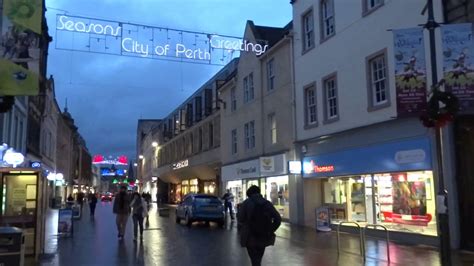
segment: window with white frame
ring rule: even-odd
[[[334,0],[321,0],[320,5],[320,13],[321,36],[322,40],[323,40],[335,34],[335,25],[334,4]]]
[[[274,60],[272,57],[267,63],[267,90],[270,91],[274,89],[275,83],[274,85],[275,80],[274,65]]]
[[[235,111],[237,106],[236,94],[236,90],[234,86],[232,89],[231,87],[231,93],[230,91],[231,99],[231,111]]]
[[[270,130],[270,134],[271,144],[273,144],[277,143],[277,132],[276,121],[276,117],[274,113],[273,113],[268,116]]]
[[[253,121],[246,123],[244,126],[245,141],[245,145],[246,149],[251,149],[255,147],[255,122]]]
[[[387,79],[386,66],[385,55],[383,54],[374,58],[369,61],[370,73],[370,83],[372,95],[372,104],[375,106],[387,103],[388,99],[387,94]]]
[[[364,2],[364,6],[365,12],[368,12],[379,7],[384,4],[384,0],[363,0]]]
[[[302,28],[303,36],[303,51],[305,51],[310,49],[314,47],[314,27],[313,10],[309,11],[303,15],[302,20],[302,24],[303,30]]]
[[[232,154],[236,154],[237,152],[237,129],[233,129],[231,132],[231,148]]]
[[[316,89],[315,85],[311,85],[311,86],[306,88],[305,91],[305,115],[306,125],[313,125],[317,124],[317,114],[316,93]]]
[[[244,102],[246,103],[254,99],[254,88],[253,77],[253,73],[250,73],[249,75],[245,77],[243,81],[244,91]]]
[[[337,87],[336,78],[337,77],[333,76],[332,77],[325,79],[323,83],[325,95],[326,115],[326,120],[330,120],[334,119],[338,117],[338,110],[337,91]]]

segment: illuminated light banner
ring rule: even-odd
[[[128,165],[128,158],[125,156],[120,156],[117,158],[112,158],[110,155],[109,158],[105,158],[104,156],[100,155],[94,155],[92,163],[95,164],[103,164],[120,165],[124,165],[124,166]]]
[[[225,65],[242,52],[250,52],[259,56],[266,52],[268,46],[264,40],[254,43],[235,37],[188,31],[113,21],[75,16],[57,15],[56,24],[56,49],[126,56],[182,62],[216,65]]]

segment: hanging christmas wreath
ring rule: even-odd
[[[439,90],[440,86],[444,84],[444,80],[442,80],[434,87],[429,98],[426,112],[421,115],[420,119],[425,127],[431,128],[432,127],[436,127],[440,128],[444,126],[451,121],[453,121],[455,116],[459,109],[459,105],[457,97],[453,93]]]

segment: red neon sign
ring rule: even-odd
[[[334,170],[335,169],[333,165],[321,166],[315,165],[314,167],[314,171],[319,173],[322,172],[333,172]]]
[[[313,160],[310,161],[313,171],[316,173],[333,172],[335,169],[334,165],[330,165],[320,166],[316,165]]]

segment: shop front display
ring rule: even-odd
[[[289,177],[287,174],[287,163],[285,154],[279,154],[279,155],[263,157],[253,160],[222,167],[223,175],[223,179],[225,183],[225,188],[230,190],[234,196],[234,202],[236,206],[247,198],[246,192],[249,187],[254,185],[260,188],[262,196],[271,202],[284,219],[289,219]]]
[[[367,224],[380,224],[385,226],[390,230],[417,233],[436,236],[437,232],[433,182],[433,176],[431,171],[421,171],[417,172],[388,173],[347,177],[328,178],[323,180],[324,206],[329,208],[330,212],[331,223],[336,224],[343,221],[352,221],[357,222],[363,226]]]
[[[41,180],[41,174],[37,171],[14,171],[2,170],[0,181],[1,186],[0,199],[0,226],[13,226],[22,229],[25,238],[24,242],[26,255],[38,255],[41,249],[42,241],[40,241],[44,232],[44,224],[42,219],[46,206],[45,197],[47,194],[47,185],[46,181]]]
[[[329,209],[331,224],[337,224],[343,221],[351,221],[356,222],[363,226],[367,224],[378,224],[386,226],[389,230],[403,232],[415,233],[432,236],[437,236],[436,209],[433,175],[431,161],[431,151],[428,139],[420,138],[418,139],[400,141],[315,156],[304,158],[304,178],[322,178],[322,206]]]
[[[216,182],[214,181],[207,181],[205,182],[204,183],[204,194],[215,195],[216,195]]]
[[[279,176],[277,177],[270,177],[266,178],[266,188],[265,195],[268,200],[272,203],[283,218],[289,219],[289,197],[288,176]]]

